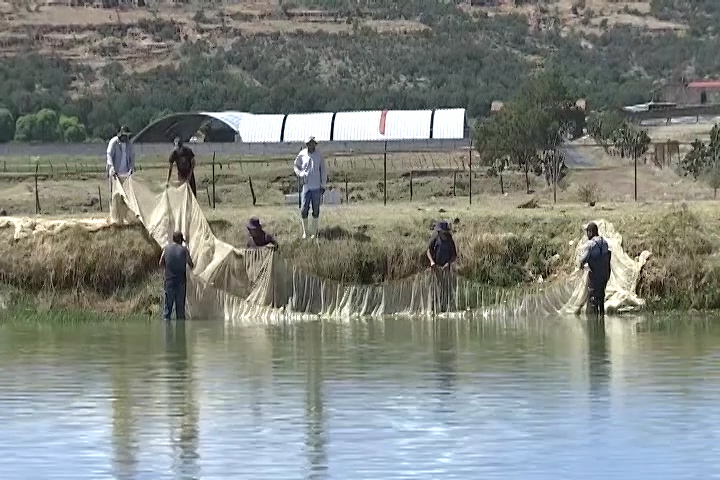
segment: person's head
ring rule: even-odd
[[[263,232],[262,226],[258,218],[252,216],[247,224],[247,228],[250,235],[254,237],[254,236],[261,235]]]
[[[599,235],[599,232],[597,224],[593,222],[591,222],[587,225],[586,229],[586,233],[589,240]]]
[[[184,237],[182,232],[180,231],[175,231],[173,234],[172,238],[174,243],[179,244],[181,245],[184,241]]]
[[[175,137],[173,142],[175,148],[180,148],[183,146],[183,142],[181,138],[182,137],[176,136],[178,137]]]
[[[436,223],[435,228],[436,232],[440,234],[449,234],[450,232],[450,226],[448,222],[444,220],[441,220]]]
[[[316,149],[317,143],[314,136],[310,136],[306,139],[305,144],[309,153],[313,153]]]
[[[120,141],[124,143],[128,141],[131,133],[128,127],[124,125],[123,125],[118,132],[118,138]]]

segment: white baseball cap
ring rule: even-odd
[[[305,142],[304,142],[306,145],[312,142],[316,143],[317,145],[317,142],[314,136],[307,136]]]

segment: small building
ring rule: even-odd
[[[715,104],[720,103],[720,81],[716,80],[700,80],[686,83],[672,84],[662,87],[655,92],[656,100],[662,102],[670,102],[675,103],[680,106],[687,105],[696,105]]]

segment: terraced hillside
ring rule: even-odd
[[[574,80],[577,95],[588,98],[591,108],[646,100],[654,87],[666,81],[720,75],[716,29],[720,15],[715,1],[661,0],[627,2],[606,0],[513,1],[482,0],[460,3],[408,0],[306,0],[203,4],[155,3],[114,7],[47,5],[26,0],[0,3],[0,48],[4,57],[0,65],[0,141],[16,138],[17,118],[49,109],[83,126],[86,138],[107,138],[121,122],[136,130],[167,111],[235,108],[259,112],[278,112],[378,108],[466,107],[472,117],[487,115],[492,101],[511,96],[523,77],[540,65],[557,64]],[[49,134],[70,141],[68,136],[53,130]]]

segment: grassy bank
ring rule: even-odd
[[[574,248],[568,244],[582,235],[582,225],[590,219],[606,218],[623,234],[625,250],[634,257],[646,248],[653,253],[642,274],[639,291],[654,309],[720,309],[720,264],[717,260],[720,224],[715,204],[697,203],[690,205],[622,205],[591,208],[574,205],[520,209],[496,202],[469,207],[463,202],[449,203],[443,208],[414,204],[327,207],[322,218],[322,238],[318,245],[299,240],[300,227],[297,211],[290,207],[261,207],[254,209],[218,209],[207,214],[217,237],[241,246],[245,237],[245,222],[248,216],[257,215],[281,243],[280,254],[297,267],[322,277],[353,283],[371,283],[407,277],[426,267],[424,252],[433,220],[443,218],[453,221],[459,252],[458,271],[464,276],[491,287],[511,287],[528,285],[572,269]],[[14,240],[12,229],[0,229],[0,269],[3,283],[31,298],[40,309],[84,308],[102,312],[158,314],[162,279],[157,264],[159,249],[140,227],[110,228],[93,233],[75,227],[57,234]],[[22,295],[5,294],[4,298],[12,300]]]

